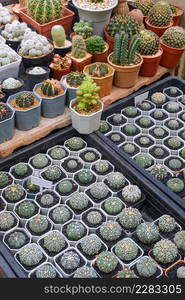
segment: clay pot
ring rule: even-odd
[[[92,55],[90,53],[86,53],[86,56],[83,58],[77,58],[73,57],[72,52],[69,53],[65,55],[70,58],[71,58],[72,62],[72,67],[70,68],[74,71],[83,71],[84,67],[89,64],[90,64],[92,59]]]
[[[161,48],[155,55],[147,56],[142,55],[143,61],[143,63],[140,69],[139,75],[142,76],[147,77],[151,77],[155,75],[158,69],[159,64],[162,56],[163,51]]]
[[[175,68],[180,62],[181,57],[184,51],[185,51],[185,47],[183,48],[173,48],[168,46],[161,41],[161,46],[163,50],[163,54],[161,59],[160,64],[161,65],[167,68]]]
[[[107,58],[109,49],[109,47],[108,43],[106,43],[106,47],[104,51],[100,53],[94,54],[92,54],[92,62],[107,62]]]
[[[108,63],[115,69],[114,84],[116,86],[122,88],[128,88],[133,87],[136,83],[141,66],[143,62],[143,59],[141,55],[137,54],[136,54],[140,59],[140,63],[136,65],[124,66],[117,65],[113,64],[111,60],[113,53],[111,53],[108,57]]]
[[[106,28],[104,28],[104,32],[105,38],[109,46],[109,52],[110,54],[113,50],[114,46],[114,37],[111,36],[111,34],[110,36],[106,30]]]
[[[173,21],[167,26],[161,27],[157,27],[150,24],[148,18],[145,19],[146,28],[154,32],[160,37],[162,36],[165,31],[169,28],[173,26]]]
[[[51,68],[52,73],[52,77],[55,79],[59,80],[60,82],[60,78],[61,80],[62,76],[67,75],[70,71],[70,67],[64,69],[58,70]]]
[[[182,8],[178,6],[174,6],[176,7],[178,11],[176,15],[174,13],[173,16],[173,22],[174,22],[173,26],[178,26],[180,24],[183,13],[184,12]]]

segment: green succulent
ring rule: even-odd
[[[180,231],[176,233],[174,237],[174,242],[176,245],[178,249],[185,251],[185,231]]]
[[[139,120],[139,125],[146,128],[150,127],[152,123],[151,119],[148,117],[141,117]]]
[[[156,127],[153,131],[154,135],[158,138],[160,138],[164,137],[165,133],[165,130],[164,129],[160,127]]]
[[[143,102],[139,104],[139,108],[144,111],[149,111],[152,107],[152,106],[149,102],[143,101]],[[141,41],[140,42],[141,44]]]
[[[142,216],[138,209],[134,208],[124,208],[118,219],[120,224],[126,229],[135,229],[142,221]]]
[[[2,212],[0,215],[0,230],[2,231],[6,231],[10,229],[14,226],[15,222],[15,218],[10,212],[6,211],[7,212]]]
[[[118,133],[114,133],[110,135],[110,137],[111,141],[115,143],[119,143],[121,140],[121,135]]]
[[[85,194],[77,192],[78,193],[73,194],[70,198],[69,201],[69,205],[70,203],[71,208],[76,210],[81,211],[88,207],[89,203],[89,201]]]
[[[162,37],[162,42],[166,45],[170,47],[177,48],[177,49],[181,49],[185,47],[185,30],[181,27],[177,26],[173,26],[173,27],[167,29],[164,33]]]
[[[171,120],[167,122],[167,126],[172,130],[177,130],[179,127],[179,122],[177,120],[173,119],[171,119]]]
[[[151,174],[157,179],[162,181],[163,180],[167,177],[168,173],[167,169],[164,165],[160,164],[157,164],[153,166],[152,167],[150,171]]]
[[[77,151],[81,150],[84,146],[84,142],[81,138],[75,137],[70,138],[69,140],[67,140],[66,144],[69,149],[73,151]]]
[[[69,86],[76,89],[77,88],[81,85],[83,81],[86,76],[83,72],[76,71],[72,71],[66,75],[66,81]]]
[[[174,159],[170,159],[168,163],[168,164],[170,168],[170,169],[174,170],[178,170],[182,169],[183,166],[181,160],[177,158],[172,158]]]
[[[72,192],[73,188],[73,185],[71,181],[69,180],[65,180],[61,181],[60,183],[58,183],[57,187],[57,191],[62,195],[68,194]]]
[[[96,162],[94,166],[95,169],[97,173],[101,174],[105,174],[109,169],[109,163],[105,160],[100,160]]]
[[[111,215],[116,215],[121,212],[121,211],[123,208],[123,204],[121,200],[119,199],[121,198],[115,197],[110,197],[106,199],[103,205],[104,209],[106,212],[107,213]]]
[[[182,266],[178,268],[177,271],[177,278],[185,278],[185,267],[183,266]]]
[[[75,221],[71,222],[71,223],[67,225],[66,232],[68,238],[72,240],[78,240],[83,237],[86,233],[86,230],[83,224],[77,221]]]
[[[159,92],[156,92],[151,95],[151,100],[154,104],[159,105],[161,105],[165,103],[166,101],[166,97],[163,93]]]
[[[22,264],[28,267],[34,267],[38,265],[42,260],[43,258],[43,254],[42,252],[36,244],[29,244],[24,247],[18,252],[20,261]]]
[[[71,216],[71,214],[68,208],[62,205],[59,205],[53,209],[51,215],[53,221],[58,224],[62,224],[70,220]]]
[[[151,142],[150,138],[149,138],[145,136],[141,136],[139,139],[139,143],[143,146],[148,146]]]
[[[128,124],[124,126],[123,131],[126,135],[131,136],[135,135],[137,132],[137,127],[135,125],[131,124]]]
[[[13,170],[17,176],[23,177],[28,174],[29,169],[28,168],[27,164],[23,163],[20,163],[16,165],[13,169]]]
[[[22,186],[18,184],[14,184],[7,186],[4,191],[4,196],[6,200],[11,202],[14,203],[18,202],[19,201],[24,198],[25,194],[25,192]]]
[[[123,188],[126,182],[126,180],[123,174],[119,172],[115,172],[110,174],[106,177],[106,179],[107,183],[110,188],[117,189]]]
[[[60,179],[62,175],[62,172],[60,168],[56,166],[51,166],[47,168],[43,173],[44,176],[47,180],[52,181],[56,181]]]
[[[147,154],[143,153],[139,154],[135,157],[136,162],[142,167],[145,168],[151,167],[153,161],[151,157]]]
[[[122,233],[122,229],[118,222],[114,221],[107,221],[102,224],[99,230],[101,237],[105,240],[109,242],[115,241],[120,238]]]
[[[113,123],[118,125],[121,124],[123,119],[121,114],[117,114],[113,115],[112,119]]]
[[[44,154],[38,154],[34,156],[31,161],[32,166],[37,169],[42,169],[46,167],[47,167],[48,163],[49,165],[49,160],[47,156]]]
[[[126,144],[122,147],[125,152],[132,155],[132,153],[133,155],[136,150],[136,148],[134,144],[128,143]]]
[[[154,5],[154,1],[152,0],[136,0],[135,3],[134,3],[137,8],[142,11],[142,12],[144,16],[147,16],[150,10],[153,6]]]
[[[96,156],[94,152],[90,151],[88,152],[86,152],[84,156],[84,159],[88,162],[92,162],[96,160]]]
[[[64,159],[67,155],[67,154],[66,150],[61,147],[56,146],[56,147],[51,150],[50,153],[51,158],[55,160],[60,160]]]
[[[180,153],[181,156],[184,160],[185,158],[185,148],[183,148]]]
[[[172,231],[174,231],[176,227],[176,223],[174,218],[169,215],[164,215],[159,219],[158,224],[159,230],[164,233],[174,232]]]
[[[142,194],[140,189],[139,187],[135,185],[130,184],[128,185],[124,188],[123,188],[122,192],[122,196],[124,200],[125,201],[129,203],[134,203],[141,199]]]
[[[98,276],[92,267],[84,266],[80,268],[78,268],[75,272],[75,273],[73,277],[76,278],[97,278]]]
[[[177,257],[178,251],[177,247],[174,243],[169,240],[161,240],[155,244],[152,251],[154,258],[157,262],[164,264],[166,264],[174,262],[175,258]]]
[[[78,180],[82,185],[86,185],[92,183],[92,182],[94,178],[93,173],[89,170],[84,169],[80,171],[79,172],[77,175]]]
[[[156,119],[162,119],[164,115],[163,111],[159,109],[156,109],[153,114],[153,117]]]
[[[37,278],[55,278],[57,277],[57,273],[53,266],[48,264],[44,264],[44,265],[39,266],[35,272],[36,279]]]
[[[87,220],[89,224],[94,225],[95,225],[95,226],[100,224],[102,221],[103,220],[102,215],[100,212],[96,211],[92,211],[88,213],[87,216]]]
[[[76,160],[72,159],[70,159],[67,163],[67,165],[68,169],[73,170],[77,168],[78,164],[78,162]]]
[[[98,236],[94,235],[90,235],[85,237],[81,240],[80,244],[82,251],[86,254],[90,256],[92,256],[97,255],[100,251],[102,247],[102,243]]]
[[[157,34],[156,33],[151,31],[152,30],[145,30],[147,29],[140,31],[139,38],[140,36],[140,41],[138,49],[138,51],[141,55],[146,56],[150,56],[154,55],[159,51],[160,47],[160,40]]]
[[[36,206],[33,201],[29,200],[25,200],[18,204],[17,208],[16,206],[16,211],[19,216],[19,217],[27,219],[32,217],[35,214],[36,210]]]
[[[133,106],[127,106],[124,110],[124,114],[129,118],[133,118],[137,116],[138,112],[137,108]]]
[[[107,133],[108,132],[110,127],[108,123],[106,122],[108,121],[101,121],[100,124],[99,131],[102,133]]]
[[[91,24],[89,22],[80,20],[79,22],[75,23],[73,29],[75,33],[80,35],[85,39],[90,38],[88,37],[92,36],[93,32],[93,28]]]
[[[160,158],[164,156],[165,152],[163,148],[159,147],[156,147],[154,150],[154,154],[155,156]]]
[[[4,172],[0,172],[0,189],[3,188],[4,188],[10,184],[11,184],[12,181],[9,175],[7,174],[9,173]]]
[[[151,9],[149,11],[148,15],[148,19],[149,23],[153,26],[160,27],[164,27],[170,25],[170,24],[172,21],[172,12],[170,6],[167,2],[162,0],[163,1],[159,1],[153,5]]]
[[[178,193],[183,191],[185,187],[183,180],[182,180],[179,178],[172,178],[168,180],[166,184],[173,192]]]
[[[27,179],[24,183],[24,186],[27,191],[31,193],[36,193],[40,192],[40,186],[32,183],[31,179]]]
[[[86,41],[86,47],[88,52],[92,54],[96,54],[104,52],[105,48],[106,48],[106,44],[102,37],[98,36],[94,35],[96,36],[89,37]]]
[[[50,253],[55,252],[53,253],[58,253],[64,249],[66,245],[66,243],[64,237],[59,233],[61,232],[53,231],[54,232],[50,231],[43,239],[43,247],[49,251]]]
[[[129,16],[118,15],[114,15],[110,20],[109,23],[106,28],[107,33],[113,37],[115,37],[115,35],[121,32],[125,32],[129,37],[130,38],[135,35],[138,34],[139,30],[139,23],[133,18]]]
[[[170,149],[179,149],[181,146],[181,140],[179,138],[175,137],[172,137],[167,140],[167,144]]]
[[[152,258],[148,257],[142,257],[136,264],[136,268],[139,275],[142,277],[148,278],[149,277],[154,276],[157,271],[157,264]]]
[[[116,268],[118,264],[118,260],[116,256],[111,252],[107,251],[103,251],[97,256],[96,261],[97,268],[102,272],[107,274],[113,272]]]
[[[64,253],[60,259],[60,264],[63,269],[66,270],[73,272],[74,270],[80,266],[80,256],[74,251],[68,251]]]
[[[104,183],[100,182],[93,184],[91,188],[90,189],[90,193],[92,196],[94,198],[98,200],[102,200],[104,198],[108,196],[109,192],[108,188]]]
[[[178,103],[176,102],[169,102],[168,104],[167,102],[166,109],[169,113],[177,113],[179,111],[180,107]]]
[[[118,272],[118,275],[117,273],[116,278],[138,278],[134,272],[135,271],[133,271],[129,269],[124,268],[122,271]]]
[[[47,207],[52,205],[54,202],[54,197],[51,193],[47,192],[46,192],[43,194],[42,195],[40,199],[40,202],[43,207]]]
[[[151,244],[155,242],[159,239],[159,230],[158,226],[152,223],[148,223],[148,222],[146,223],[141,223],[141,224],[137,226],[136,231],[137,238],[143,243],[146,244]]]
[[[127,261],[126,262],[134,260],[137,257],[138,253],[138,248],[136,244],[130,239],[126,239],[117,243],[114,250],[116,255],[120,259],[123,261]]]
[[[185,95],[183,95],[178,99],[184,106],[185,102]]]
[[[45,232],[47,229],[49,225],[49,223],[46,216],[38,214],[39,215],[37,215],[31,219],[29,221],[28,226],[29,224],[29,229],[35,234],[39,234],[39,235]]]
[[[11,233],[8,237],[7,242],[9,246],[13,249],[18,249],[22,247],[26,244],[27,238],[27,237],[23,232],[19,231],[15,231]]]

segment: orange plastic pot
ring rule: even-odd
[[[176,262],[175,263],[165,270],[165,272],[164,272],[166,277],[168,277],[168,272],[174,268],[174,267],[180,263],[183,263],[185,267],[185,261],[181,260],[180,260]]]
[[[108,43],[106,43],[106,47],[104,51],[100,53],[94,54],[92,54],[92,62],[107,62],[107,58],[109,49],[109,47]]]
[[[173,26],[178,26],[180,24],[182,16],[184,12],[182,8],[178,6],[174,6],[176,7],[178,11],[176,15],[174,13],[173,16],[173,22],[174,22]]]
[[[51,68],[52,74],[55,80],[56,79],[60,81],[60,78],[61,80],[62,76],[67,75],[70,71],[70,66],[69,68],[65,68],[65,69],[58,70]]]
[[[173,26],[173,21],[167,26],[161,27],[157,27],[150,24],[148,18],[145,19],[146,28],[154,32],[160,37],[162,36],[165,31],[169,28]]]
[[[161,48],[155,55],[147,56],[143,56],[142,54],[143,62],[143,63],[140,69],[139,75],[142,76],[147,77],[151,77],[155,75],[158,69],[159,64],[162,56],[163,51]]]
[[[114,46],[114,37],[113,37],[107,33],[109,32],[106,31],[106,27],[104,30],[104,33],[105,37],[107,44],[108,42],[109,48],[109,52],[110,54],[113,50]]]
[[[167,68],[175,68],[180,62],[181,57],[184,51],[185,51],[185,47],[183,48],[177,49],[179,48],[173,48],[166,45],[161,41],[161,46],[163,50],[162,59],[161,57],[160,65],[161,65]]]
[[[92,55],[90,53],[86,53],[86,56],[83,58],[77,58],[73,57],[72,52],[69,53],[65,55],[70,58],[71,58],[72,62],[72,67],[70,68],[74,71],[83,71],[84,67],[89,64],[91,63],[92,59]]]
[[[20,9],[20,17],[22,20],[24,22],[31,25],[38,33],[45,36],[49,38],[51,38],[51,30],[54,25],[61,25],[64,27],[66,35],[69,35],[73,18],[74,14],[74,12],[66,8],[64,8],[64,12],[63,17],[62,17],[58,19],[42,25],[38,23],[30,17],[27,13],[27,8],[24,8]]]

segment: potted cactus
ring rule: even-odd
[[[81,85],[83,80],[86,76],[83,72],[76,71],[72,71],[74,72],[71,72],[65,76],[62,77],[62,83],[67,89],[67,97],[66,104],[69,106],[70,101],[75,98],[76,98],[76,94],[77,88]]]
[[[140,38],[137,36],[133,36],[133,37],[129,43],[129,36],[123,32],[120,34],[116,34],[115,38],[114,49],[113,53],[111,53],[108,57],[108,63],[115,69],[115,73],[114,82],[115,86],[123,88],[129,88],[135,85],[136,82],[138,77],[139,71],[143,62],[143,59],[141,55],[136,53],[136,51],[140,42]]]
[[[75,71],[83,71],[83,68],[86,66],[84,65],[90,64],[92,59],[92,55],[86,51],[86,44],[82,36],[78,35],[72,38],[72,52],[68,53],[66,56],[72,59],[72,70]]]
[[[107,58],[108,54],[109,46],[103,39],[102,37],[98,36],[92,36],[86,40],[86,46],[87,50],[91,55],[92,53],[92,61],[95,62],[107,62]]]
[[[109,65],[105,63],[93,63],[95,64],[87,65],[84,69],[84,73],[85,73],[93,79],[96,84],[100,87],[100,98],[101,98],[110,94],[112,90],[112,86],[114,74],[115,70]]]
[[[137,0],[134,2],[134,6],[135,5],[137,9],[141,10],[142,14],[143,12],[144,18],[144,23],[148,15],[150,10],[154,5],[155,4],[153,0]]]
[[[49,79],[41,83],[36,85],[34,89],[34,91],[37,96],[42,98],[42,115],[47,118],[53,118],[64,113],[65,106],[66,90],[61,84],[59,81],[53,79]]]
[[[178,26],[180,24],[182,16],[184,11],[183,10],[180,6],[172,5],[171,3],[170,7],[172,11],[173,18],[173,22],[174,22],[173,26]]]
[[[3,103],[0,102],[0,143],[2,143],[12,138],[14,133],[14,113],[15,113],[7,104]]]
[[[139,74],[142,76],[151,77],[155,75],[158,69],[159,64],[162,56],[163,51],[160,47],[160,41],[158,36],[153,32],[149,30],[142,30],[139,35],[140,39],[140,41],[137,52],[142,56],[143,60],[143,63],[140,70]]]
[[[162,36],[165,31],[166,30],[171,27],[173,26],[172,12],[170,8],[170,6],[167,2],[162,0],[162,1],[157,2],[150,10],[146,19],[146,28],[156,33],[159,37]]]
[[[15,125],[17,129],[25,131],[29,130],[38,126],[40,121],[41,109],[41,104],[42,98],[38,97],[31,92],[29,92],[23,91],[9,97],[8,102],[11,108],[15,110]]]
[[[52,38],[54,43],[54,47],[55,53],[61,55],[63,58],[71,49],[72,44],[71,41],[67,40],[66,37],[65,31],[62,25],[56,25],[52,27],[51,32]]]
[[[167,29],[161,38],[161,46],[163,50],[163,53],[162,58],[160,64],[165,67],[169,68],[173,68],[175,67],[179,64],[180,60],[181,57],[185,49],[185,30],[181,27],[175,26],[171,28]]]
[[[82,39],[86,39],[92,36],[93,34],[93,28],[91,24],[89,22],[80,20],[80,21],[74,24],[73,28],[74,32],[71,35],[71,37],[75,35],[80,35],[84,38]]]
[[[3,6],[3,5],[4,4],[0,3],[0,29],[4,27],[7,24],[12,22],[13,18],[13,17],[10,12],[8,8]]]
[[[35,30],[42,35],[43,35],[50,38],[51,36],[51,30],[54,25],[61,25],[64,27],[66,34],[69,34],[72,21],[74,14],[74,13],[65,7],[64,6],[62,1],[60,0],[55,0],[54,4],[52,0],[28,0],[28,7],[20,9],[20,17],[22,21],[32,25]]]
[[[1,83],[2,90],[5,95],[5,100],[7,100],[9,96],[11,96],[13,94],[17,93],[22,90],[22,89],[24,85],[24,81],[20,78],[13,78],[9,77],[9,78],[3,80]]]
[[[94,31],[93,33],[98,35],[103,36],[103,29],[108,22],[111,15],[112,9],[118,4],[118,0],[103,0],[99,1],[93,0],[83,0],[85,1],[79,0],[72,0],[72,1],[74,5],[78,10],[79,16],[81,20],[85,20],[90,22],[93,26]]]
[[[77,95],[76,99],[72,100],[70,103],[70,108],[73,128],[74,127],[79,133],[84,134],[89,134],[97,130],[98,130],[100,124],[101,116],[103,108],[103,104],[100,100],[99,93],[100,89],[92,79],[88,77],[86,77],[83,81],[82,83],[77,90]]]
[[[58,80],[60,80],[62,77],[70,72],[70,67],[71,69],[72,62],[70,58],[66,56],[65,57],[61,57],[59,54],[55,54],[52,61],[50,65],[50,67],[52,71],[52,77]]]
[[[42,66],[34,66],[36,67],[31,67],[26,69],[25,74],[26,72],[27,79],[29,86],[30,90],[33,90],[34,86],[39,83],[45,80],[49,79],[50,71],[50,69],[46,67]]]

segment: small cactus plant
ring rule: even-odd
[[[174,102],[170,102],[168,103],[167,103],[166,107],[165,107],[168,112],[171,113],[177,113],[179,111],[180,107],[178,103]]]
[[[34,267],[36,266],[42,261],[43,257],[44,257],[42,252],[39,247],[35,244],[28,244],[20,250],[18,254],[20,262],[27,267]]]
[[[130,230],[131,229],[135,229],[142,221],[142,216],[138,209],[134,208],[124,208],[118,219],[120,224],[124,227],[123,228]]]
[[[147,128],[151,126],[152,122],[150,118],[148,117],[141,117],[139,120],[139,125],[142,127]]]
[[[177,271],[177,278],[185,278],[185,267],[183,266],[182,266],[178,268]]]
[[[153,117],[156,119],[162,119],[164,115],[163,111],[159,109],[156,109],[153,114]]]
[[[48,229],[49,223],[46,216],[44,216],[39,214],[37,215],[31,219],[29,221],[28,225],[29,229],[33,232],[33,234],[37,235],[41,235],[42,234]]]
[[[80,266],[80,256],[74,251],[68,251],[64,253],[60,259],[60,264],[63,269],[68,271],[72,272]]]
[[[159,230],[163,233],[169,233],[174,231],[176,227],[176,223],[174,218],[168,215],[164,215],[159,219],[158,224]]]
[[[86,53],[86,44],[82,36],[78,35],[77,35],[72,38],[72,54],[75,58],[80,59],[85,57]]]
[[[50,151],[50,155],[52,159],[57,160],[61,160],[67,156],[67,154],[66,150],[60,147],[56,147],[54,148]]]
[[[170,6],[167,2],[162,0],[154,4],[154,5],[150,10],[148,14],[148,20],[151,25],[158,27],[164,27],[169,25],[172,21],[172,12]]]
[[[125,201],[129,203],[134,203],[141,199],[142,194],[140,188],[138,186],[134,185],[130,185],[132,184],[129,185],[124,188],[123,188],[122,192],[122,196],[124,200]]]
[[[134,260],[137,257],[138,253],[138,248],[136,244],[131,240],[130,239],[126,239],[117,243],[114,250],[116,255],[120,259],[123,261],[127,261],[126,262]]]
[[[71,170],[73,170],[77,168],[78,166],[78,162],[76,160],[72,159],[70,159],[67,163],[67,168]]]
[[[19,249],[25,245],[27,241],[27,237],[24,232],[19,231],[15,231],[11,233],[10,233],[7,239],[7,242],[9,246],[13,249]]]
[[[103,64],[97,63],[90,65],[89,68],[89,75],[93,76],[94,77],[103,77],[107,75],[109,71],[109,69],[107,65],[102,63]]]
[[[92,185],[92,187],[90,189],[90,193],[92,197],[100,201],[106,197],[108,196],[109,192],[108,188],[104,183],[100,182],[97,183]]]
[[[73,189],[73,185],[71,181],[69,180],[64,180],[60,182],[57,186],[57,190],[59,193],[59,194],[63,195],[71,193]]]
[[[124,32],[127,34],[128,34],[129,38],[130,38],[139,32],[139,25],[137,21],[131,17],[129,16],[115,15],[110,19],[109,23],[106,28],[107,33],[113,37],[115,37],[115,35],[123,31]]]
[[[179,149],[180,148],[182,143],[180,139],[176,137],[172,137],[167,140],[167,144],[170,149]]]
[[[123,268],[125,269],[117,273],[116,278],[137,278],[136,274],[134,273],[135,272],[129,269]]]
[[[106,161],[104,160],[100,160],[96,162],[94,166],[95,170],[98,174],[105,174],[109,169],[109,163]]]
[[[109,123],[108,125],[107,121],[103,121],[103,119],[100,123],[99,131],[104,134],[108,132],[110,128]]]
[[[84,169],[78,172],[80,173],[77,174],[77,178],[81,186],[82,185],[88,185],[93,182],[94,177],[93,173],[89,170]]]
[[[62,224],[70,220],[71,216],[71,214],[68,208],[62,205],[59,205],[53,209],[51,213],[51,217],[54,222],[54,223],[58,224]]]
[[[72,240],[78,240],[83,237],[86,233],[86,230],[83,224],[77,221],[75,221],[71,222],[71,223],[67,225],[66,232],[68,238]]]
[[[80,243],[81,248],[83,252],[87,255],[92,256],[99,254],[100,251],[102,247],[102,243],[101,241],[97,236],[93,235],[89,235],[89,236],[84,237]]]
[[[104,182],[108,182],[107,183],[110,188],[115,190],[123,188],[126,182],[126,180],[123,174],[119,172],[115,172],[110,174],[106,177],[106,181]]]
[[[165,132],[163,128],[157,127],[155,129],[154,127],[153,134],[158,138],[163,138],[165,134]]]
[[[10,202],[15,203],[19,201],[24,198],[25,194],[25,192],[22,186],[18,184],[12,184],[5,188],[4,192],[4,196],[7,201]]]
[[[53,266],[48,264],[44,264],[44,265],[38,267],[36,271],[35,270],[35,274],[36,278],[55,278],[57,277],[57,273]]]
[[[90,162],[92,162],[96,160],[96,154],[94,152],[88,151],[90,152],[86,152],[84,156],[85,161]]]
[[[34,168],[38,169],[42,169],[46,167],[47,167],[48,163],[49,165],[49,160],[47,156],[44,154],[38,154],[36,155],[31,159],[31,163]]]
[[[139,276],[147,278],[153,276],[154,276],[157,271],[157,264],[152,258],[148,257],[142,257],[136,264],[136,268],[139,275]]]
[[[15,218],[10,212],[6,211],[7,212],[2,212],[0,215],[0,231],[6,231],[10,229],[14,226],[16,220],[15,219]]]
[[[86,47],[88,52],[92,54],[95,54],[104,52],[106,45],[106,44],[102,37],[96,35],[94,36],[89,37],[86,41]]]
[[[180,160],[177,158],[173,158],[169,160],[168,163],[170,169],[175,170],[181,170],[183,168],[183,164],[182,164],[181,160]]]
[[[116,256],[112,253],[108,251],[103,251],[97,256],[96,261],[97,268],[102,272],[107,274],[113,272],[116,268],[118,264],[118,260]]]
[[[8,174],[9,173],[3,172],[1,170],[0,175],[0,189],[4,188],[10,184],[11,184],[13,180],[11,178]]]
[[[60,25],[56,25],[52,27],[51,31],[52,39],[53,39],[55,44],[57,47],[61,47],[65,45],[65,41],[66,37],[64,28],[62,28],[64,27]]]
[[[159,230],[158,226],[152,223],[148,223],[149,222],[145,223],[141,223],[141,224],[137,226],[136,231],[137,238],[144,244],[151,244],[155,242],[159,239]]]
[[[154,104],[159,105],[163,105],[166,101],[166,96],[162,93],[160,92],[156,92],[151,95],[151,100]]]
[[[155,244],[152,251],[154,258],[157,262],[164,264],[173,263],[176,258],[178,254],[178,252],[177,248],[175,244],[169,240],[161,240]]]
[[[29,200],[25,200],[18,204],[18,206],[16,208],[16,212],[19,216],[21,218],[28,219],[30,218],[35,214],[36,210],[36,206],[33,201]]]
[[[137,127],[133,124],[128,124],[124,126],[123,131],[127,136],[132,136],[136,135],[137,131]]]
[[[136,148],[134,144],[128,143],[126,144],[121,148],[125,151],[125,152],[131,155],[133,155],[136,150]]]
[[[53,194],[48,191],[49,192],[45,192],[41,195],[40,200],[40,204],[44,207],[49,207],[53,205],[55,199]]]
[[[67,140],[66,144],[69,149],[73,151],[77,151],[82,149],[84,146],[84,142],[81,138],[77,137],[73,137],[71,138],[68,140]]]
[[[119,199],[121,198],[115,197],[109,197],[111,198],[107,198],[103,204],[103,207],[106,212],[107,213],[111,215],[116,215],[121,212],[121,211],[123,208],[123,204],[121,200]]]
[[[70,72],[70,73],[66,75],[66,81],[69,86],[75,88],[79,87],[82,83],[84,79],[87,76],[82,72],[77,71],[74,71]]]
[[[122,229],[118,222],[114,221],[107,221],[102,224],[99,230],[101,237],[105,240],[109,242],[115,241],[121,237],[122,233]]]
[[[180,231],[176,233],[174,237],[174,243],[176,244],[177,248],[183,251],[185,251],[185,231]]]
[[[137,116],[138,112],[137,108],[133,106],[127,106],[124,110],[124,114],[129,118],[133,118]]]
[[[179,193],[183,191],[185,187],[183,180],[179,178],[172,178],[168,180],[166,184],[168,187],[169,188],[174,192],[177,193]]]
[[[63,175],[61,169],[59,167],[55,166],[51,166],[47,168],[42,174],[42,176],[44,176],[47,180],[55,182],[53,181],[55,181],[59,180],[62,176]]]
[[[168,173],[167,169],[164,165],[160,164],[157,164],[153,166],[152,167],[150,171],[151,174],[157,179],[161,181],[165,179],[167,177]]]
[[[16,101],[16,105],[21,108],[25,109],[29,108],[34,105],[34,102],[35,98],[33,94],[29,92],[24,92],[16,96],[15,101]]]
[[[154,55],[159,51],[160,47],[160,41],[158,35],[153,32],[149,30],[142,30],[139,35],[140,39],[140,42],[138,47],[138,51],[140,54],[145,56],[150,55]]]
[[[43,239],[43,247],[50,253],[58,253],[64,249],[66,245],[65,239],[64,238],[59,232],[55,231],[50,231]]]
[[[172,28],[168,28],[164,33],[162,37],[162,42],[166,45],[170,47],[180,49],[185,47],[185,31],[182,27],[174,26]]]
[[[75,273],[73,277],[76,278],[97,278],[98,276],[95,271],[92,267],[84,266],[80,268],[78,268],[75,272]]]
[[[16,165],[13,169],[13,170],[15,174],[16,175],[20,177],[24,177],[28,174],[29,170],[28,166],[26,166],[28,165],[24,163],[20,163]]]
[[[44,96],[51,97],[55,97],[59,95],[63,94],[64,91],[59,82],[59,81],[52,79],[48,79],[43,82],[42,83],[40,87],[41,90]]]
[[[143,153],[139,154],[135,157],[136,162],[142,167],[144,168],[148,168],[151,167],[153,161],[151,157],[147,154]]]
[[[99,211],[92,211],[87,214],[87,219],[88,223],[92,226],[96,226],[100,224],[101,224],[102,220],[103,220],[102,215]]]
[[[86,195],[82,193],[76,193],[72,195],[69,200],[69,205],[70,205],[72,209],[79,211],[81,211],[88,207],[89,203],[89,201]]]
[[[86,39],[92,36],[93,32],[93,29],[90,23],[89,22],[80,20],[79,22],[75,23],[73,28],[74,32],[78,35],[80,35],[85,39]]]

